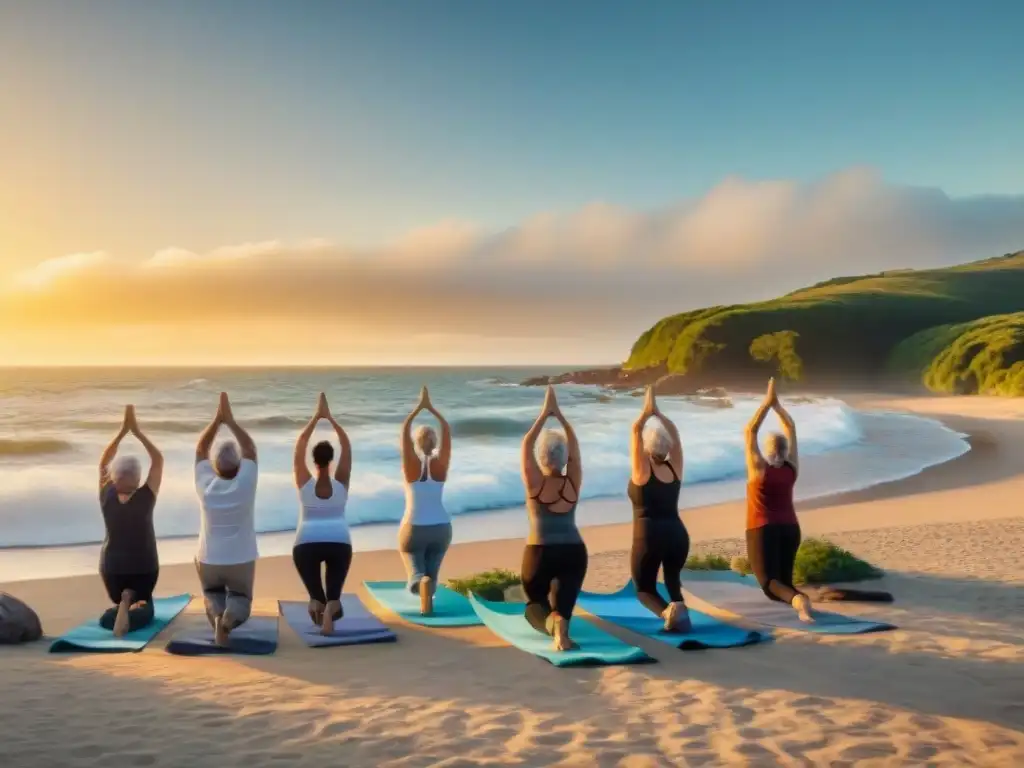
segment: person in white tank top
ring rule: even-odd
[[[341,594],[352,562],[352,549],[349,529],[345,516],[352,462],[351,445],[346,433],[330,413],[325,394],[321,392],[315,413],[298,437],[294,453],[294,474],[299,496],[300,512],[292,558],[309,596],[309,615],[314,624],[319,625],[324,635],[333,633],[334,622],[342,617]],[[340,456],[333,475],[330,470],[335,454],[330,441],[320,441],[312,450],[315,472],[310,472],[307,462],[308,444],[317,425],[322,418],[333,427],[340,445]]]
[[[451,431],[448,423],[432,404],[425,386],[417,405],[403,423],[401,435],[401,454],[406,493],[406,509],[399,532],[398,547],[406,565],[409,591],[420,596],[421,612],[425,616],[433,613],[433,596],[436,590],[440,568],[452,538],[451,518],[443,504],[443,490],[447,477],[451,454]],[[421,426],[412,434],[412,422],[423,410],[431,414],[438,420],[441,431],[440,445],[435,431],[431,427]]]

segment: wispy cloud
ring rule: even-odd
[[[41,263],[9,284],[0,311],[0,327],[41,328],[229,323],[326,323],[384,333],[457,334],[591,339],[615,331],[617,339],[633,336],[660,315],[694,306],[766,298],[823,278],[894,268],[947,264],[1024,248],[1024,196],[952,199],[938,190],[888,185],[870,170],[854,168],[814,182],[725,180],[704,196],[649,213],[596,202],[569,215],[541,214],[500,233],[486,233],[467,223],[450,221],[410,234],[378,249],[356,249],[323,241],[246,243],[199,254],[171,246],[149,257],[116,259],[105,254],[77,254]]]

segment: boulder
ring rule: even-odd
[[[15,644],[39,640],[43,635],[41,624],[37,614],[26,604],[7,593],[0,593],[0,644]]]

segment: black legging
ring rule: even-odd
[[[109,598],[115,605],[102,614],[99,621],[100,626],[108,630],[113,631],[119,604],[122,598],[122,592],[127,589],[132,592],[132,603],[145,603],[129,610],[129,631],[134,631],[150,624],[154,617],[153,594],[158,578],[159,570],[142,574],[110,574],[101,571],[101,576]]]
[[[585,543],[570,544],[527,545],[524,549],[522,567],[522,580],[527,599],[525,615],[529,623],[538,631],[548,634],[546,621],[553,611],[568,621],[571,617],[585,578],[588,562],[588,555]],[[556,579],[558,584],[552,595],[552,583]]]
[[[657,586],[659,570],[663,571],[663,577],[671,602],[683,602],[680,573],[687,559],[690,545],[688,533],[681,520],[677,517],[672,519],[660,519],[640,518],[634,521],[631,561],[631,575],[640,602],[659,617],[669,605],[657,591]]]
[[[789,604],[801,592],[793,586],[793,572],[796,555],[801,541],[801,532],[798,524],[769,524],[764,526],[746,531],[747,551],[748,559],[752,570],[765,595],[771,599]]]
[[[352,548],[350,543],[328,542],[301,543],[293,548],[293,561],[310,598],[324,604],[331,601],[339,601],[352,562]],[[325,566],[325,575],[321,571],[321,566]],[[340,610],[334,618],[341,618]]]

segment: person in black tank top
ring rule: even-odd
[[[653,390],[649,386],[642,414],[633,426],[631,445],[631,477],[627,491],[633,506],[634,520],[631,560],[631,575],[640,602],[656,615],[664,619],[666,631],[689,632],[691,624],[681,591],[681,573],[689,552],[689,535],[679,516],[678,503],[682,480],[683,454],[680,436],[674,424],[658,409]],[[658,592],[658,571],[662,572],[669,601],[665,600]],[[657,418],[662,425],[658,428],[648,424],[651,418]]]
[[[162,479],[163,457],[159,450],[141,431],[137,423],[133,405],[126,406],[122,428],[102,454],[99,463],[99,498],[105,526],[105,538],[101,548],[100,571],[109,598],[114,605],[102,615],[99,624],[119,637],[149,624],[154,617],[153,593],[159,574],[159,565],[153,521],[153,514]],[[115,457],[121,442],[129,434],[135,435],[150,457],[150,470],[145,483],[140,486],[141,468],[134,457]]]

